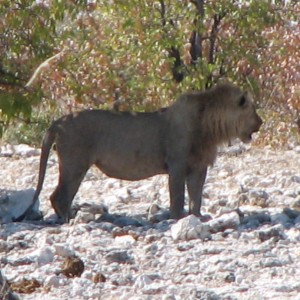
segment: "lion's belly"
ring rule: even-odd
[[[153,164],[141,163],[130,164],[130,160],[126,162],[119,162],[116,160],[115,162],[107,164],[104,162],[100,162],[96,163],[97,167],[105,174],[110,177],[126,180],[134,181],[148,178],[158,174],[162,174],[166,173],[166,170],[162,164],[152,163]]]
[[[124,172],[124,168],[122,172],[120,169],[110,167],[108,168],[101,168],[100,166],[101,171],[105,174],[110,177],[124,180],[135,181],[144,179],[160,174],[164,174],[167,172],[164,170],[156,170],[156,173],[152,170],[141,169],[137,170],[132,170]]]
[[[158,174],[162,174],[166,173],[165,158],[161,150],[156,149],[152,151],[151,148],[146,151],[141,150],[135,147],[131,149],[115,149],[100,156],[96,162],[96,166],[105,174],[110,177],[126,180],[131,180],[131,181],[144,179]]]

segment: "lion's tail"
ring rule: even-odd
[[[30,213],[36,202],[42,189],[46,171],[47,163],[49,156],[50,150],[54,142],[56,135],[55,127],[51,126],[47,131],[45,136],[43,140],[40,159],[39,174],[37,187],[31,203],[30,205],[23,214],[15,219],[13,220],[16,222],[20,222],[25,219],[28,214]]]

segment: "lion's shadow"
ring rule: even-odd
[[[300,212],[293,209],[287,208],[283,210],[288,218],[276,218],[266,211],[253,213],[250,215],[244,215],[240,214],[240,224],[234,228],[224,228],[211,234],[221,233],[225,237],[235,231],[240,234],[245,233],[257,232],[259,238],[263,241],[272,237],[280,239],[284,239],[283,229],[300,228]],[[154,229],[159,234],[167,231],[178,221],[169,219],[169,210],[165,210],[160,214],[156,215],[149,219],[148,213],[140,214],[134,214],[130,215],[126,214],[118,214],[106,212],[92,222],[94,227],[109,232],[120,230],[125,232],[132,231],[146,234],[149,229]],[[51,216],[51,217],[36,221],[24,221],[20,223],[14,223],[2,224],[0,234],[8,236],[18,233],[21,234],[22,231],[40,231],[46,228],[53,228],[53,230],[60,227],[61,223]],[[214,220],[213,216],[210,220]],[[71,224],[75,221],[71,220]]]

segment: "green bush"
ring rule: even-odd
[[[297,39],[300,33],[298,19],[300,4],[296,1],[289,1],[284,4],[280,1],[209,1],[149,1],[116,1],[105,0],[88,4],[84,1],[52,1],[48,4],[31,0],[8,1],[3,0],[0,7],[0,125],[2,132],[9,128],[10,134],[5,135],[6,140],[14,138],[14,142],[35,143],[44,127],[55,116],[86,108],[109,108],[117,105],[118,109],[127,110],[149,111],[168,105],[182,92],[191,89],[205,89],[213,85],[221,78],[226,78],[252,91],[261,108],[282,112],[290,117],[283,122],[291,122],[300,106],[300,93],[297,81],[297,66],[299,59],[299,53]]]

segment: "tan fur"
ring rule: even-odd
[[[234,138],[239,138],[244,142],[250,142],[252,133],[258,131],[262,122],[255,110],[251,96],[246,92],[241,91],[237,86],[230,84],[223,84],[204,92],[191,92],[181,95],[174,104],[163,110],[151,113],[126,113],[97,110],[85,111],[65,116],[54,122],[48,130],[44,139],[42,148],[38,186],[34,197],[32,206],[37,199],[42,187],[46,169],[47,161],[51,146],[55,141],[59,160],[59,168],[60,174],[58,186],[50,198],[54,209],[64,222],[69,220],[71,203],[89,167],[94,164],[106,174],[111,177],[128,180],[138,180],[159,174],[169,174],[170,208],[170,216],[177,219],[183,216],[185,183],[187,187],[190,199],[189,213],[199,216],[201,204],[202,190],[206,175],[208,165],[212,165],[216,157],[217,146]],[[27,211],[19,220],[26,216]]]

